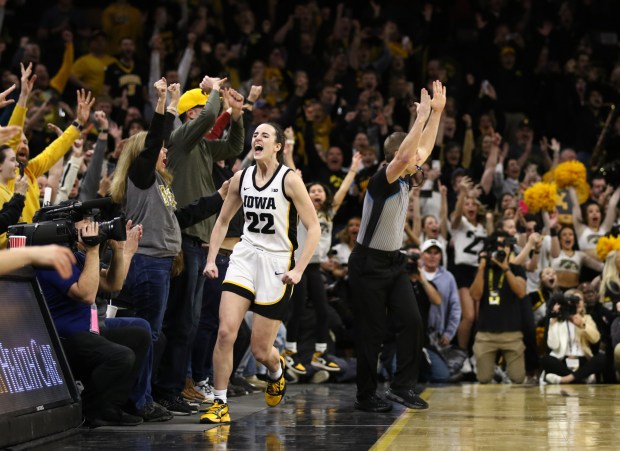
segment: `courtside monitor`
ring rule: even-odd
[[[0,277],[0,448],[50,436],[79,426],[81,419],[81,408],[77,390],[41,290],[31,269],[27,268],[11,275]]]

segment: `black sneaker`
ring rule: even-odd
[[[234,386],[239,387],[246,391],[249,394],[255,392],[261,391],[263,390],[257,388],[248,382],[247,382],[245,378],[237,376],[230,379],[230,384],[231,382]]]
[[[357,398],[354,405],[355,409],[368,412],[388,412],[392,410],[392,405],[381,398],[374,394],[369,397],[365,398]]]
[[[413,389],[405,390],[401,390],[389,388],[386,392],[386,398],[390,400],[401,404],[409,408],[414,409],[428,409],[429,406],[427,402],[420,397]]]
[[[174,416],[171,412],[162,406],[157,403],[153,402],[144,406],[139,412],[138,410],[138,416],[142,417],[145,422],[165,422],[171,420]]]
[[[169,399],[163,398],[156,400],[160,405],[171,413],[176,416],[186,416],[191,415],[198,412],[198,409],[195,409],[179,397],[174,398],[176,399]]]
[[[97,412],[96,416],[91,417],[87,419],[88,425],[92,428],[107,426],[136,426],[143,423],[143,419],[141,417],[129,414],[125,412],[121,409],[116,407],[110,407]]]
[[[229,383],[227,389],[227,397],[236,397],[243,396],[249,394],[249,392],[244,388],[240,386],[238,386],[230,382]]]

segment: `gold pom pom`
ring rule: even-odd
[[[557,189],[556,185],[551,183],[538,182],[527,189],[524,193],[524,201],[527,206],[529,211],[533,213],[537,213],[543,210],[550,212],[555,210],[558,198]]]
[[[577,187],[581,184],[587,184],[587,171],[585,165],[578,161],[568,161],[558,165],[554,172],[554,179],[559,189],[561,189],[572,186]]]
[[[600,260],[604,262],[606,259],[608,254],[613,251],[620,251],[620,237],[616,236],[604,236],[599,239],[596,247],[596,251],[598,256]]]

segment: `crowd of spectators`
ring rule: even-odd
[[[611,0],[350,1],[296,1],[188,0],[148,1],[0,0],[0,63],[2,95],[0,165],[0,233],[19,221],[31,222],[42,204],[113,196],[145,226],[144,242],[130,254],[131,264],[157,270],[157,281],[130,271],[120,298],[129,309],[149,322],[153,349],[144,344],[136,363],[152,352],[154,396],[142,385],[141,401],[128,411],[153,422],[194,411],[182,401],[209,400],[210,354],[218,324],[210,320],[219,305],[219,293],[200,277],[213,219],[193,215],[169,222],[183,227],[177,242],[171,243],[172,231],[152,229],[157,222],[130,193],[150,189],[154,179],[165,188],[166,210],[214,194],[234,171],[252,164],[251,136],[258,125],[271,120],[287,129],[286,161],[326,198],[338,193],[333,219],[333,250],[312,269],[324,282],[329,306],[319,312],[332,333],[314,327],[313,289],[304,290],[305,309],[295,309],[294,334],[280,333],[281,348],[300,371],[288,373],[291,380],[351,380],[353,323],[346,265],[357,235],[366,187],[383,160],[383,144],[389,133],[408,130],[414,122],[420,90],[439,80],[446,86],[448,99],[431,159],[423,164],[424,182],[412,190],[403,244],[426,330],[427,380],[440,382],[465,380],[496,381],[564,383],[592,380],[616,382],[615,368],[620,368],[620,335],[616,320],[620,315],[620,244],[617,240],[620,174],[614,165],[620,153],[620,116],[614,110],[620,99],[620,4]],[[249,340],[240,333],[235,350],[235,371],[229,392],[240,395],[261,386],[260,371],[245,355]],[[535,208],[525,192],[539,183],[555,181],[553,208]],[[166,126],[175,128],[170,139],[160,130],[171,150],[167,161],[144,133],[162,127],[166,104]],[[156,312],[143,313],[144,283],[157,292]],[[334,355],[328,372],[311,366],[316,350]],[[562,185],[558,168],[567,163],[581,175]],[[393,366],[386,341],[380,374],[390,379]],[[147,170],[138,157],[139,169],[129,167],[144,147],[150,150]],[[121,169],[134,191],[112,181]],[[566,302],[579,304],[568,316],[557,315]],[[490,256],[497,248],[506,250],[506,260]],[[227,238],[239,240],[239,226]],[[168,346],[158,338],[169,334]]]

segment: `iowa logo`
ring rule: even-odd
[[[173,193],[169,186],[163,185],[159,185],[160,192],[165,205],[168,207],[176,208],[177,204]]]
[[[569,271],[576,272],[580,271],[578,265],[574,261],[566,259],[564,259],[560,261],[559,265],[559,269]]]

